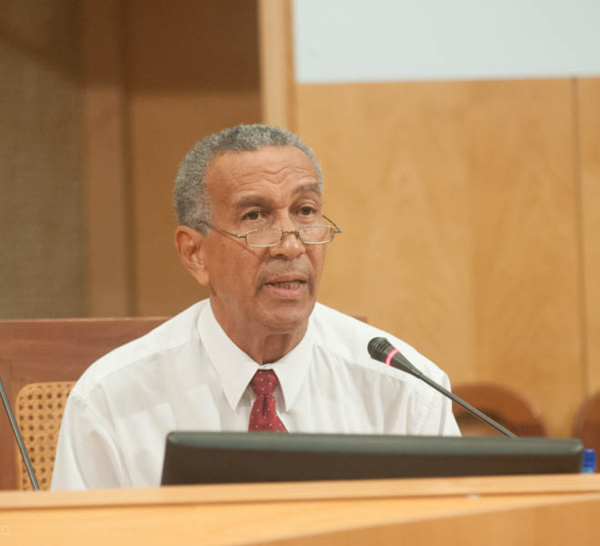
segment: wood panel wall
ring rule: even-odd
[[[128,122],[128,107],[126,87],[126,43],[125,4],[120,0],[107,0],[102,2],[83,0],[81,4],[81,30],[83,113],[83,185],[85,193],[87,291],[89,304],[88,316],[107,317],[131,316],[133,309],[133,264],[130,232],[131,212],[129,169]]]
[[[173,3],[139,0],[130,0],[127,16],[131,155],[131,171],[133,212],[135,315],[173,314],[207,295],[181,266],[175,252],[173,234],[176,222],[172,204],[172,189],[179,162],[197,140],[220,129],[240,123],[254,123],[260,121],[260,86],[258,52],[257,4],[243,0],[230,0],[215,2],[199,2],[195,0],[178,0],[175,10]]]
[[[442,366],[456,383],[489,379],[516,389],[539,405],[552,434],[569,435],[574,412],[586,395],[600,387],[600,239],[597,209],[600,205],[600,84],[598,79],[317,85],[297,85],[292,83],[290,2],[230,0],[222,2],[181,1],[177,3],[112,0],[113,16],[103,23],[118,34],[105,48],[88,36],[87,60],[96,59],[88,69],[86,96],[86,165],[92,165],[93,187],[101,196],[90,200],[90,225],[102,252],[91,257],[98,281],[90,283],[92,314],[174,314],[205,294],[179,265],[171,239],[175,221],[171,206],[171,189],[179,161],[194,141],[217,129],[242,122],[273,121],[297,131],[315,149],[325,171],[327,211],[345,230],[330,248],[320,300],[350,314],[367,316],[370,322],[403,337]],[[111,195],[123,198],[112,215],[97,204]],[[107,263],[114,263],[116,279],[106,274]],[[100,228],[105,221],[111,223],[105,235]],[[102,71],[101,59],[107,59],[109,70]],[[122,234],[113,245],[110,233]]]
[[[44,2],[5,1],[0,6],[0,318],[66,317],[86,314],[87,298],[85,272],[85,221],[81,213],[83,201],[81,166],[81,105],[78,1],[73,0],[48,0]]]
[[[578,158],[578,172],[581,181],[580,206],[579,212],[581,224],[584,296],[581,303],[585,326],[585,356],[587,392],[600,391],[600,79],[582,79],[577,82],[576,105],[577,111],[578,147],[580,151]]]
[[[173,236],[176,220],[172,204],[172,190],[179,163],[196,141],[213,132],[238,123],[255,123],[261,120],[261,106],[257,1],[225,0],[217,2],[180,0],[176,3],[153,0],[112,0],[101,3],[83,0],[82,31],[85,144],[84,167],[87,193],[88,245],[88,285],[91,316],[154,315],[172,315],[207,295],[180,265],[175,250]]]
[[[456,383],[477,380],[492,380],[518,390],[539,406],[548,423],[550,434],[568,435],[576,408],[590,388],[584,348],[589,342],[582,308],[587,296],[583,278],[582,238],[580,218],[578,99],[577,86],[566,80],[541,80],[322,85],[297,86],[296,116],[298,133],[317,151],[325,172],[327,211],[345,230],[330,248],[320,300],[349,313],[367,315],[370,322],[404,338],[441,365]],[[597,155],[590,149],[582,171],[591,172]],[[587,82],[579,92],[589,94],[591,104],[598,95]],[[599,181],[592,172],[586,191],[593,194]],[[586,135],[596,130],[597,124],[582,125]],[[597,136],[588,135],[591,149],[599,143]],[[597,221],[590,209],[588,223]],[[599,267],[589,260],[588,269]]]
[[[260,46],[261,114],[261,122],[286,128],[292,129],[295,123],[293,118],[295,114],[294,99],[295,94],[292,25],[292,9],[290,0],[258,0],[258,8],[259,42]]]

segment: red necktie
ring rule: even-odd
[[[257,397],[252,407],[248,431],[262,431],[287,432],[285,426],[279,418],[276,412],[273,391],[278,384],[278,380],[273,370],[259,370],[253,377],[250,383]]]

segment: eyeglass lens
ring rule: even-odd
[[[301,241],[305,243],[323,243],[331,241],[334,231],[332,227],[326,226],[305,226],[297,230]],[[280,229],[272,228],[266,228],[249,232],[246,236],[247,240],[247,244],[252,246],[275,245],[281,241],[283,233]]]

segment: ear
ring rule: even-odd
[[[204,244],[206,236],[195,230],[186,226],[181,225],[176,228],[175,235],[175,242],[179,257],[185,267],[202,286],[207,286],[209,282],[208,270],[205,261],[205,248]]]

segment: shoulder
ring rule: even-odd
[[[351,364],[374,371],[380,374],[391,375],[412,383],[420,380],[374,361],[370,356],[367,349],[369,341],[375,337],[384,337],[420,370],[438,382],[447,382],[446,375],[441,369],[406,342],[380,329],[321,304],[317,303],[311,318],[316,345],[333,357],[343,359],[346,363]]]
[[[183,349],[191,344],[199,345],[198,318],[209,300],[202,300],[167,321],[143,336],[133,340],[111,351],[92,364],[84,373],[73,389],[73,394],[85,398],[92,391],[100,385],[110,382],[112,377],[116,375],[121,379],[130,375],[134,376],[143,366],[168,364],[168,355],[175,351]]]

